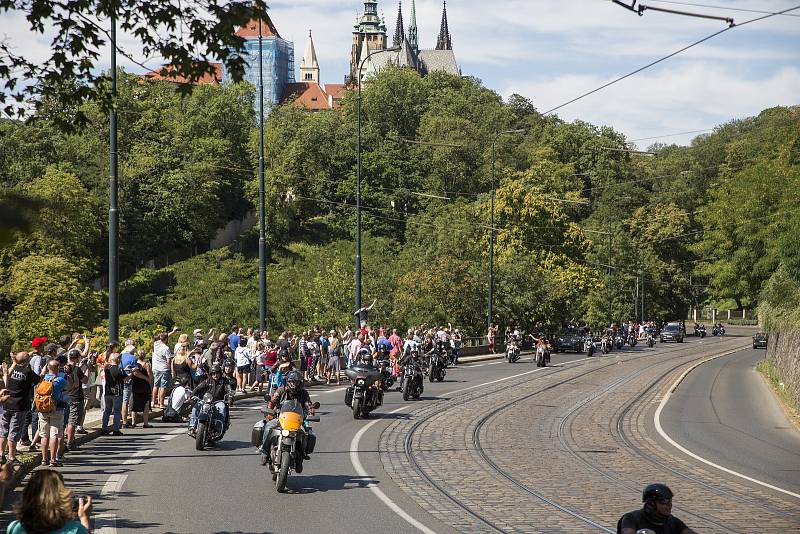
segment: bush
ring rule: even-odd
[[[126,313],[153,307],[159,304],[160,300],[176,282],[175,273],[169,269],[157,270],[146,268],[138,271],[131,277],[120,283],[119,301],[120,313]]]

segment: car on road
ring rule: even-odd
[[[767,349],[767,336],[764,332],[760,332],[753,336],[752,341],[752,345],[753,349],[762,348]]]
[[[673,341],[679,343],[683,343],[684,338],[680,323],[676,322],[669,322],[662,330],[660,334],[660,342],[663,343],[670,341]]]
[[[581,331],[574,329],[559,332],[553,343],[553,349],[557,352],[573,351],[577,353],[582,353],[584,349],[584,337]]]

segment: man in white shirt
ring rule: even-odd
[[[165,394],[167,388],[170,380],[170,362],[172,354],[167,344],[168,333],[160,333],[154,342],[152,361],[152,367],[154,378],[151,403],[153,407],[163,407]]]
[[[236,368],[237,392],[244,392],[248,384],[253,356],[247,345],[247,337],[241,336],[239,340],[239,346],[235,349],[234,357],[236,364]]]

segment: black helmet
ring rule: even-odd
[[[299,372],[295,371],[290,371],[286,377],[286,385],[288,389],[293,390],[299,389],[302,385],[302,378]]]
[[[649,484],[643,491],[642,500],[644,502],[660,500],[667,500],[672,499],[673,493],[668,486],[660,483],[655,483],[653,484]]]
[[[214,364],[211,368],[209,374],[213,375],[214,373],[222,374],[222,370],[220,366],[218,364]]]

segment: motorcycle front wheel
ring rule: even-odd
[[[206,423],[198,423],[196,433],[195,440],[196,440],[195,444],[196,450],[200,451],[204,450],[206,439],[207,431],[207,427]]]
[[[429,380],[432,384],[434,382],[435,378],[435,372],[432,368],[431,371],[429,373]]]
[[[403,387],[403,399],[404,401],[408,401],[411,395],[410,396],[411,390],[411,383],[412,379],[407,379]]]
[[[291,457],[290,451],[284,451],[281,456],[281,462],[279,470],[277,474],[276,481],[276,488],[279,493],[285,492],[289,469]]]
[[[360,399],[353,399],[352,404],[353,415],[354,419],[359,419],[362,415],[362,399],[358,398]]]

